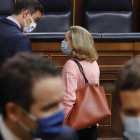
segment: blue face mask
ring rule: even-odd
[[[62,41],[61,45],[61,49],[64,54],[69,55],[70,55],[72,49],[70,50],[68,50],[68,42]]]
[[[51,116],[39,119],[36,120],[37,124],[37,126],[36,130],[32,131],[33,130],[29,130],[25,124],[22,124],[24,123],[20,121],[19,124],[27,131],[35,138],[40,138],[44,140],[57,136],[59,134],[60,134],[61,131],[63,126],[62,124],[64,119],[64,113],[61,109],[61,111],[59,111],[52,115]]]

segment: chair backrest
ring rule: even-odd
[[[8,16],[12,14],[15,3],[15,0],[0,0],[0,17],[3,16]]]
[[[84,27],[91,32],[100,33],[122,33],[133,32],[133,23],[132,25],[133,19],[132,4],[132,0],[85,0],[84,15]]]
[[[39,0],[39,1],[42,5],[44,7],[44,11],[45,11],[43,16],[41,18],[37,25],[37,28],[32,32],[65,32],[70,28],[68,27],[72,26],[72,16],[71,5],[71,1],[69,0]]]

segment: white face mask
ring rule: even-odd
[[[140,140],[140,117],[129,117],[122,114],[121,113],[121,117],[124,127],[125,132],[124,130],[124,136],[130,140]]]
[[[24,19],[25,25],[23,31],[23,32],[28,33],[29,33],[35,29],[37,24],[33,21],[32,16],[30,14],[32,22],[28,27],[26,24],[26,19]]]

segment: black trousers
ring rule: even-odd
[[[77,131],[78,137],[79,135],[79,140],[97,140],[99,132],[98,131],[97,125],[92,126],[91,128],[87,128],[82,130]]]

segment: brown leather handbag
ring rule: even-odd
[[[73,60],[78,66],[85,80],[85,82],[86,86],[76,92],[76,101],[72,109],[69,113],[66,119],[64,124],[67,125],[68,125],[77,130],[79,130],[90,127],[98,123],[102,120],[110,116],[111,114],[110,109],[109,109],[105,93],[104,88],[94,84],[90,83],[87,79],[84,73],[83,69],[81,65],[77,60]]]

